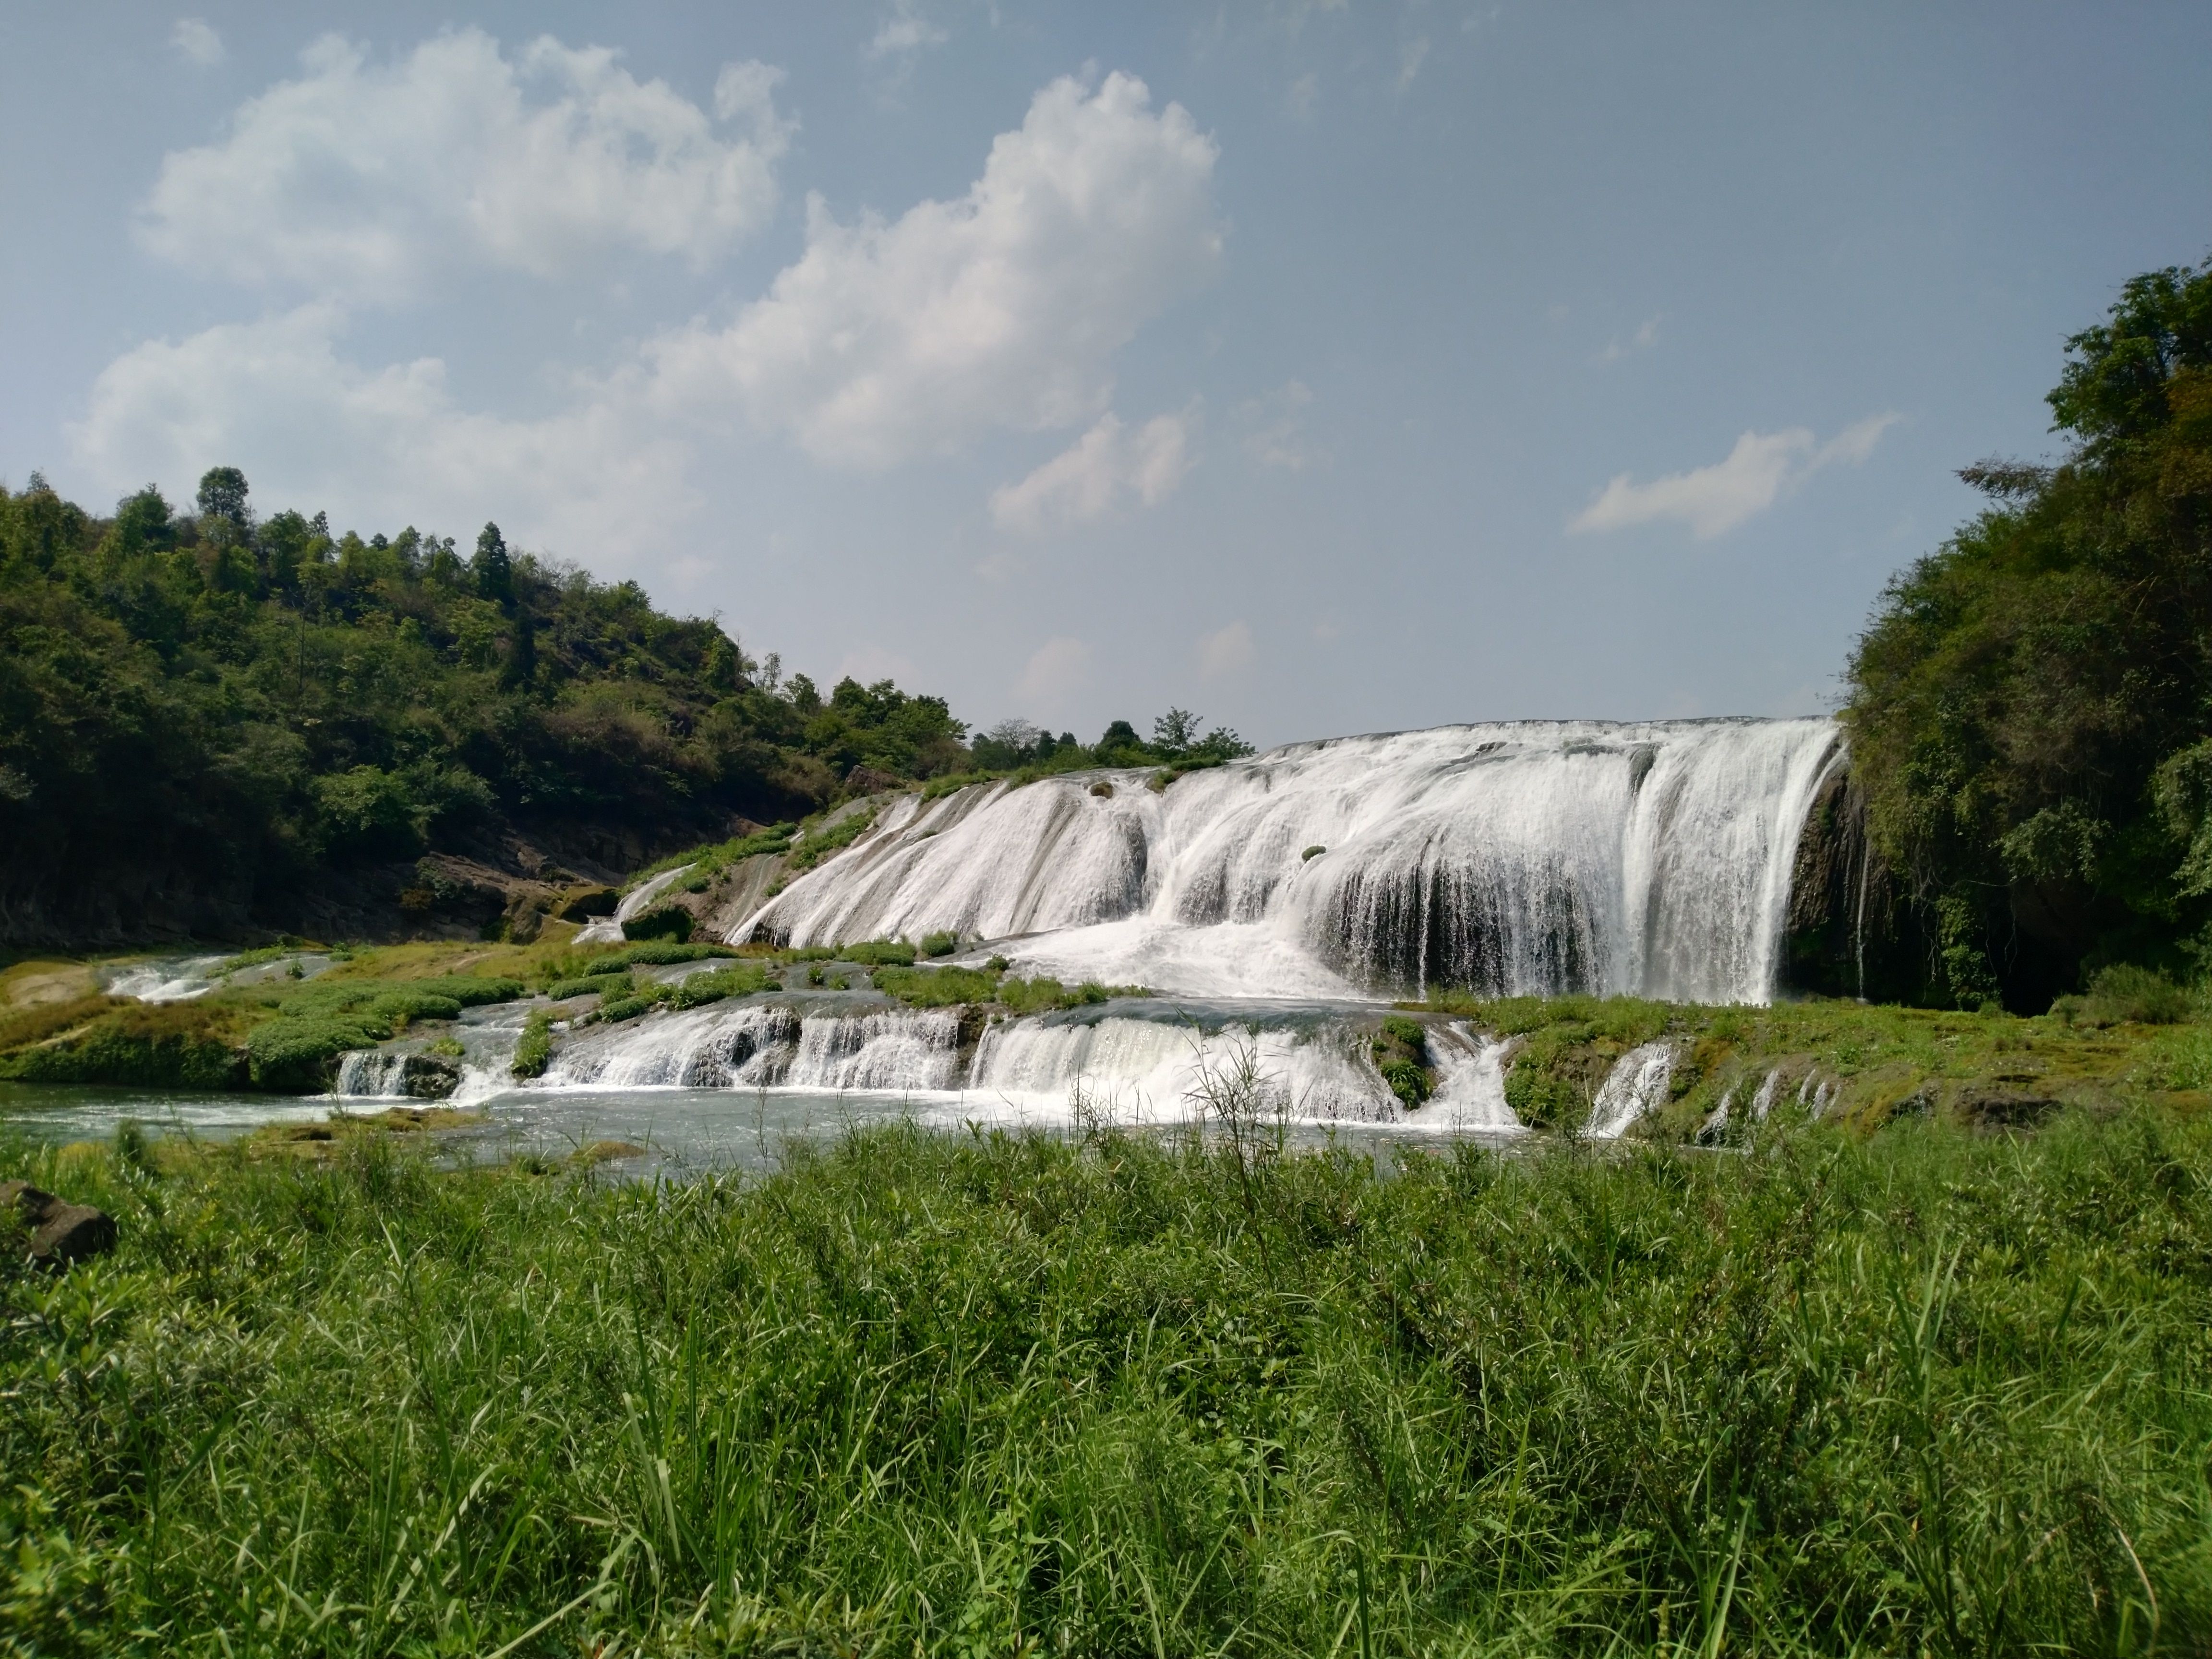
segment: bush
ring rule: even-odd
[[[692,975],[670,988],[666,1000],[671,1006],[678,1010],[690,1009],[729,998],[755,994],[770,988],[771,982],[767,969],[755,963],[746,963]]]
[[[884,966],[911,967],[916,959],[916,947],[911,944],[901,939],[882,939],[840,947],[836,958],[867,967]]]
[[[999,975],[987,970],[957,968],[903,968],[889,965],[874,972],[873,981],[876,989],[914,1007],[933,1007],[993,1001],[997,994]]]
[[[1400,1101],[1409,1109],[1418,1108],[1431,1097],[1432,1085],[1429,1073],[1413,1060],[1395,1057],[1383,1060],[1379,1068],[1385,1081]]]
[[[551,1053],[550,1012],[540,1009],[532,1013],[519,1040],[510,1066],[512,1075],[519,1079],[542,1076],[549,1066]]]
[[[2122,1024],[2174,1024],[2188,1019],[2191,1011],[2190,994],[2159,972],[2130,964],[2112,964],[2097,972],[2085,996],[2060,998],[2051,1011],[2070,1023],[2100,1027]]]
[[[934,932],[925,936],[920,946],[920,954],[925,957],[937,957],[951,954],[958,949],[959,939],[956,932]]]
[[[544,994],[554,1001],[562,1001],[587,994],[609,994],[617,989],[617,981],[611,975],[603,973],[559,981],[550,987]]]

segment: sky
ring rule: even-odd
[[[888,0],[852,4],[192,4],[194,10],[100,3],[0,10],[0,482],[20,489],[33,471],[96,510],[150,481],[182,505],[210,465],[242,467],[259,511],[326,509],[336,527],[473,537],[494,520],[514,544],[625,580],[826,684],[844,673],[943,696],[974,726],[1023,717],[1083,737],[1180,705],[1260,743],[1486,719],[1806,714],[1836,707],[1849,652],[1887,579],[1978,508],[1955,470],[1984,456],[2056,453],[2045,403],[2070,334],[2098,320],[2129,276],[2212,254],[2212,7],[2197,4],[1452,4],[1298,0],[1203,7]]]

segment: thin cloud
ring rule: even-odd
[[[1046,714],[1056,714],[1089,683],[1095,652],[1090,644],[1079,639],[1062,635],[1048,640],[1030,656],[1019,678],[1018,688],[1022,701]]]
[[[1328,459],[1309,441],[1304,430],[1304,411],[1313,401],[1313,393],[1301,382],[1293,379],[1269,394],[1237,405],[1237,419],[1248,428],[1242,443],[1249,457],[1261,466],[1291,471],[1302,471]]]
[[[1201,674],[1211,680],[1239,675],[1252,665],[1257,655],[1250,630],[1247,623],[1238,619],[1200,637],[1197,647]]]
[[[1824,446],[1808,428],[1795,428],[1771,434],[1743,433],[1727,458],[1717,464],[1637,484],[1626,472],[1615,476],[1567,526],[1573,532],[1607,532],[1668,520],[1686,524],[1700,540],[1723,534],[1769,508],[1820,471],[1838,464],[1860,465],[1871,455],[1883,432],[1903,417],[1886,412],[1858,422]]]
[[[222,62],[226,55],[224,44],[218,31],[203,18],[189,17],[178,20],[171,31],[170,42],[173,48],[189,63],[202,68],[212,67]]]
[[[950,39],[949,33],[928,21],[914,0],[896,0],[890,15],[884,18],[866,51],[870,59],[902,58],[909,60],[922,50],[944,44]]]
[[[1073,444],[1018,482],[994,491],[988,506],[994,522],[1003,530],[1034,535],[1097,520],[1120,502],[1133,498],[1146,507],[1155,506],[1172,493],[1192,466],[1192,437],[1200,416],[1196,401],[1183,411],[1158,416],[1133,431],[1126,430],[1117,416],[1108,412]]]
[[[1615,362],[1634,353],[1651,349],[1658,340],[1660,317],[1655,316],[1642,323],[1626,343],[1615,337],[1598,355],[1597,361],[1601,362]]]

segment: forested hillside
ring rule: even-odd
[[[1173,709],[1146,742],[1121,720],[1094,746],[1009,720],[974,744],[944,699],[844,679],[830,690],[749,654],[718,622],[662,615],[634,581],[614,584],[509,548],[494,524],[468,549],[411,528],[364,538],[290,510],[258,518],[238,469],[208,472],[192,512],[180,514],[149,487],[102,519],[61,499],[35,477],[21,494],[0,489],[0,944],[133,942],[173,937],[237,939],[289,929],[333,938],[487,929],[678,848],[805,815],[845,797],[954,772],[1216,759],[1245,746]]]
[[[2054,465],[1987,461],[1960,475],[1988,495],[1990,507],[1892,583],[1852,660],[1847,722],[1871,841],[1921,924],[1929,996],[1971,1007],[1992,998],[2036,1012],[2106,964],[2130,961],[2194,977],[2212,968],[2212,265],[2150,272],[2130,283],[2106,322],[2073,337],[2063,379],[2048,399],[2069,449]]]
[[[803,675],[779,683],[714,622],[663,616],[635,583],[611,584],[509,549],[491,525],[469,550],[410,529],[366,539],[287,510],[257,521],[238,471],[217,468],[204,479],[194,514],[179,515],[151,488],[98,519],[42,486],[0,495],[0,937],[20,939],[231,935],[258,927],[377,927],[404,893],[427,924],[446,886],[413,863],[434,849],[465,856],[492,871],[558,881],[615,874],[669,847],[822,805],[854,777],[914,778],[968,764],[963,728],[942,700],[844,681],[825,698]]]

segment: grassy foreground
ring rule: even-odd
[[[1771,1127],[1747,1153],[1456,1151],[1384,1178],[1348,1153],[1238,1159],[1233,1148],[870,1133],[760,1179],[646,1187],[519,1170],[447,1173],[366,1135],[327,1165],[137,1146],[5,1154],[0,1164],[119,1217],[119,1251],[58,1279],[18,1273],[0,1287],[0,1638],[14,1653],[1254,1654],[2202,1651],[2212,1642],[2212,1121],[2140,1107],[2110,1117],[2069,1110],[2034,1134],[1977,1134],[1925,1119],[1866,1136],[1822,1126]]]

